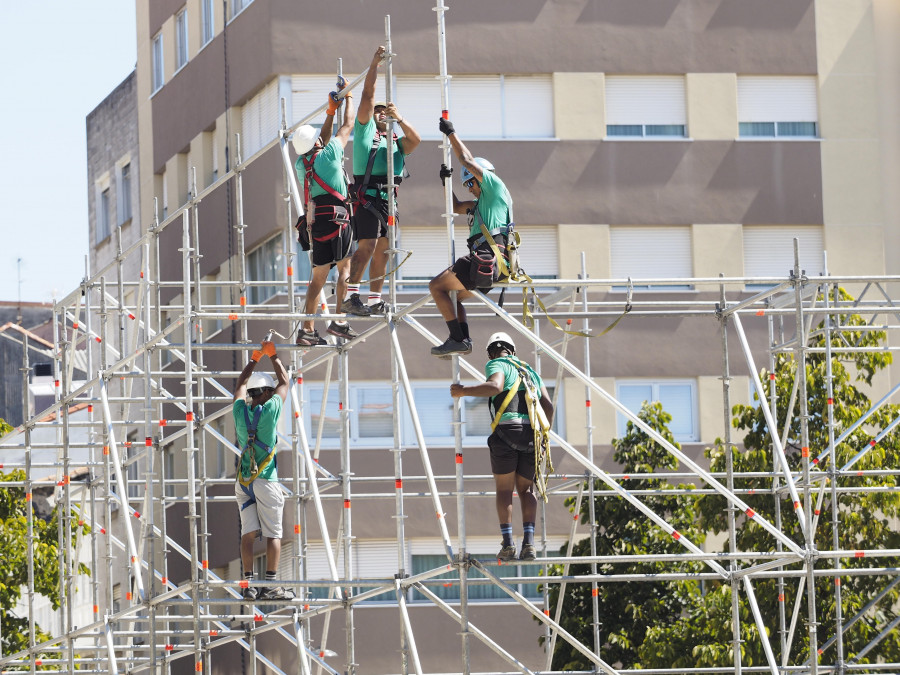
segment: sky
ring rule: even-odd
[[[89,239],[85,117],[136,67],[135,0],[56,0],[24,1],[0,0],[0,219],[0,301],[50,302],[74,290],[85,275]]]

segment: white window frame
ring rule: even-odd
[[[215,0],[200,0],[201,8],[201,47],[206,45],[211,42],[215,35],[215,8],[214,4]]]
[[[99,183],[97,188],[96,219],[96,243],[102,242],[112,234],[111,201],[111,188],[108,177]]]
[[[806,141],[819,139],[818,108],[818,84],[815,76],[755,76],[738,76],[738,105],[739,139],[744,140],[769,140],[773,139]],[[811,133],[792,133],[791,125],[811,125]]]
[[[632,386],[651,387],[651,402],[659,401],[659,386],[690,386],[691,428],[691,434],[676,433],[673,429],[674,440],[680,443],[695,443],[700,442],[699,424],[698,391],[696,379],[661,379],[657,380],[645,379],[625,379],[616,381],[616,397],[621,403],[622,395],[622,388]],[[623,414],[616,412],[616,435],[618,439],[624,436],[628,420]],[[672,410],[666,410],[667,413],[672,414]],[[636,416],[638,411],[632,410]]]
[[[248,6],[254,1],[252,0],[232,0],[229,2],[229,6],[231,14],[231,21],[235,18]]]
[[[127,159],[121,160],[116,169],[117,185],[117,217],[118,225],[120,226],[130,221],[133,217],[132,192],[131,194],[132,182],[131,161],[128,157]]]
[[[260,304],[282,292],[286,292],[287,283],[285,258],[284,233],[279,233],[267,239],[247,254],[247,281],[270,281],[271,285],[261,286],[250,286],[248,292],[248,302],[252,305]],[[279,262],[277,256],[270,264],[266,259],[258,260],[259,256],[268,255],[265,248],[272,247],[272,253],[276,252],[279,241],[282,245],[281,262]],[[269,278],[264,275],[260,278],[259,272],[270,268],[274,271],[274,276]],[[259,264],[265,264],[267,267],[260,267]]]
[[[612,225],[610,230],[611,277],[616,278],[632,277],[634,291],[645,292],[681,292],[693,290],[693,286],[689,284],[653,285],[641,283],[641,277],[635,276],[635,269],[623,260],[622,247],[637,248],[640,256],[645,259],[640,264],[651,269],[654,273],[642,278],[691,278],[693,270],[693,254],[690,225],[646,226]],[[677,250],[674,244],[685,239],[688,259],[671,259],[666,261],[648,257],[648,247],[655,248],[658,255],[671,255],[672,250]],[[627,291],[625,286],[614,286],[613,291]],[[645,239],[639,246],[635,245],[638,238]],[[687,269],[677,270],[686,263]],[[638,273],[642,268],[637,268]],[[679,273],[668,273],[672,271]]]
[[[152,82],[151,94],[156,93],[165,83],[164,50],[163,35],[161,31],[153,37],[151,44],[151,84]]]
[[[189,57],[189,46],[188,15],[186,9],[183,9],[175,15],[175,72],[179,71],[188,63]]]
[[[646,76],[611,75],[605,78],[606,129],[605,140],[683,140],[688,138],[685,77],[680,75]]]

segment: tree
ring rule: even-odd
[[[609,662],[618,659],[625,668],[733,667],[730,583],[713,581],[701,589],[699,582],[672,582],[656,585],[662,604],[680,608],[678,612],[624,615],[620,599],[632,594],[601,598],[601,614],[623,624],[603,637],[601,653]],[[883,487],[881,491],[839,494],[839,549],[900,549],[900,534],[895,525],[900,515],[900,499],[896,476],[840,476],[840,487]],[[840,353],[831,358],[835,437],[861,417],[872,405],[862,386],[870,385],[874,376],[892,362],[889,351]],[[900,458],[900,440],[895,433],[870,446],[874,436],[900,415],[900,405],[884,405],[836,449],[838,469],[859,452],[870,448],[853,470],[893,469]],[[771,472],[774,465],[768,425],[759,404],[733,406],[733,427],[744,432],[743,447],[732,448],[735,472]],[[808,353],[806,359],[809,452],[813,458],[828,447],[828,398],[825,353]],[[874,609],[844,633],[844,658],[852,658],[894,619],[900,592],[896,587]],[[845,622],[888,585],[884,576],[841,576],[842,609]],[[778,638],[779,590],[776,579],[753,579],[754,592],[777,660],[781,658]],[[720,533],[728,531],[725,497],[715,494],[695,497],[689,510],[701,532]],[[831,335],[832,346],[877,348],[885,344],[885,332],[861,329],[867,322],[857,315],[838,316],[839,325],[850,328]],[[776,422],[783,431],[798,362],[792,354],[779,354],[775,362]],[[765,657],[746,596],[741,591],[738,604],[741,626],[741,660],[747,666],[765,664]],[[834,578],[818,577],[815,586],[819,649],[835,631]],[[757,488],[758,494],[741,497],[772,524],[775,511],[770,478],[736,478],[736,488]],[[744,518],[737,522],[738,551],[774,551],[774,539],[753,520]],[[831,494],[826,493],[814,536],[818,550],[833,550]],[[785,450],[791,470],[798,471],[803,463],[799,415],[793,412]],[[900,631],[894,630],[859,662],[878,658],[890,662],[900,661]],[[783,532],[802,545],[803,537],[788,494],[782,493]],[[803,662],[809,655],[809,638],[803,617],[790,651],[790,663]],[[898,567],[900,558],[841,559],[842,568]],[[727,447],[720,438],[706,452],[712,471],[725,471]],[[656,552],[661,532],[647,523],[634,551]],[[590,608],[566,599],[565,609],[581,616],[568,618],[569,626],[590,621]],[[569,662],[575,667],[587,667],[585,659],[558,646],[553,665]],[[786,580],[783,601],[788,617],[798,590],[798,578]],[[637,446],[633,450],[648,457],[648,470],[671,467],[649,449]],[[598,519],[617,518],[616,510],[600,504],[610,500],[597,498]],[[825,336],[820,323],[811,334],[810,346],[825,347]],[[835,661],[835,647],[831,645],[822,658]],[[833,567],[832,560],[818,560],[817,569]],[[593,642],[583,631],[576,634],[589,645]],[[769,382],[769,371],[761,371],[762,382]],[[616,446],[618,462],[621,448],[628,435]],[[853,300],[841,289],[840,300]],[[817,468],[829,470],[827,458]],[[584,555],[586,542],[577,548]],[[621,648],[627,635],[628,650]]]
[[[638,663],[638,651],[650,626],[675,622],[693,600],[694,589],[690,583],[615,582],[598,584],[600,612],[598,629],[604,661],[629,668]],[[615,494],[603,482],[595,481],[596,550],[598,555],[660,554],[683,552],[684,548],[634,507]],[[679,462],[633,423],[628,421],[625,436],[613,440],[614,459],[624,467],[625,473],[651,473],[658,469],[674,470]],[[594,645],[592,591],[589,584],[568,584],[560,621],[564,628],[589,647]],[[675,494],[639,498],[695,544],[703,543],[704,532],[695,525],[698,517],[695,499],[688,495]],[[566,642],[557,639],[552,666],[554,670],[590,669],[593,665]],[[663,410],[661,403],[644,403],[638,417],[677,446],[668,426],[672,416]],[[672,565],[648,562],[639,564],[598,565],[598,573],[648,573],[672,571]],[[660,479],[622,480],[624,489],[647,489],[670,490],[673,486]],[[586,538],[576,543],[572,551],[575,556],[590,556],[590,540]],[[589,564],[573,564],[568,573],[574,575],[591,574]],[[580,509],[581,523],[589,523],[589,500],[585,498]],[[559,595],[559,585],[552,584],[549,589],[551,606],[555,608]],[[697,571],[697,564],[684,564],[677,567],[686,571]],[[552,573],[561,575],[564,567],[557,565]],[[574,511],[575,500],[571,498],[565,503]]]
[[[35,592],[48,598],[54,609],[60,608],[60,570],[58,560],[58,527],[59,509],[53,509],[51,516],[46,520],[33,516],[34,546],[29,549],[27,535],[27,508],[32,508],[32,501],[26,501],[24,487],[0,487],[0,550],[4,551],[0,567],[0,629],[2,633],[2,654],[8,655],[28,648],[28,618],[16,616],[12,611],[28,584],[28,556],[33,559]],[[0,473],[0,483],[21,482],[27,478],[23,470],[15,470],[7,474]],[[89,527],[85,525],[79,526],[75,517],[70,522],[73,538],[79,533],[89,533]],[[38,628],[35,632],[35,643],[51,639],[49,635]],[[89,568],[79,563],[78,573],[89,574]]]

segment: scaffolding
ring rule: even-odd
[[[442,342],[425,325],[435,317],[429,296],[415,297],[393,278],[385,316],[370,318],[360,338],[312,349],[281,342],[277,350],[290,353],[289,431],[279,441],[279,456],[292,456],[290,477],[280,480],[295,527],[289,578],[278,583],[295,591],[297,599],[250,604],[240,597],[248,582],[219,575],[210,566],[210,538],[217,536],[209,505],[226,500],[233,479],[209,477],[207,443],[222,443],[236,455],[241,452],[214,424],[231,413],[231,386],[240,371],[223,366],[224,359],[246,360],[259,338],[274,326],[289,335],[303,298],[288,255],[285,302],[249,303],[247,290],[273,283],[246,280],[242,174],[277,143],[284,161],[287,233],[302,205],[286,146],[290,129],[285,121],[280,137],[243,162],[239,152],[234,169],[203,191],[192,180],[187,203],[119,252],[115,259],[54,305],[54,368],[56,403],[0,439],[4,470],[22,468],[26,479],[1,486],[23,488],[28,500],[39,487],[53,487],[61,517],[59,528],[62,630],[48,642],[35,642],[33,559],[29,556],[27,602],[30,628],[28,650],[0,656],[1,670],[168,673],[178,664],[192,661],[196,672],[235,672],[215,657],[221,646],[239,644],[247,672],[286,673],[270,652],[273,638],[304,673],[367,672],[357,659],[355,615],[361,602],[390,593],[399,621],[397,672],[488,672],[470,657],[472,640],[485,644],[513,672],[550,672],[554,643],[563,639],[594,665],[590,672],[623,673],[605,659],[599,633],[598,584],[656,581],[659,574],[601,574],[600,566],[635,562],[627,557],[598,555],[593,535],[589,557],[572,556],[572,544],[600,526],[592,517],[584,532],[572,521],[568,556],[549,557],[546,544],[528,576],[501,577],[493,560],[479,560],[468,552],[464,501],[485,494],[471,485],[490,476],[465,476],[460,399],[454,400],[455,471],[451,476],[433,470],[399,334],[405,330],[423,345]],[[858,664],[843,653],[841,635],[875,608],[891,613],[890,596],[900,580],[893,549],[817,550],[813,542],[823,498],[831,497],[835,543],[842,524],[836,496],[867,493],[843,488],[860,456],[837,467],[835,449],[900,389],[895,386],[848,430],[837,429],[829,414],[829,443],[817,459],[805,451],[800,468],[789,466],[775,411],[764,405],[775,463],[761,474],[711,472],[653,429],[595,381],[591,373],[591,340],[583,339],[583,368],[566,356],[575,339],[569,332],[549,340],[547,319],[525,328],[520,313],[507,311],[485,295],[473,319],[493,317],[533,350],[537,369],[552,361],[557,385],[568,377],[584,385],[586,443],[580,449],[554,433],[555,452],[576,462],[583,474],[550,476],[555,509],[566,496],[594,502],[598,481],[684,547],[682,554],[634,556],[637,560],[673,565],[666,578],[714,579],[732,585],[733,645],[741,644],[740,594],[748,600],[767,664],[748,668],[735,648],[733,668],[644,670],[662,675],[677,672],[899,672],[900,663]],[[707,290],[694,299],[641,299],[628,294],[629,317],[619,330],[642,318],[716,320],[722,345],[725,445],[730,455],[730,363],[743,357],[759,399],[774,408],[774,385],[762,382],[743,322],[763,314],[768,325],[770,373],[777,353],[792,353],[798,363],[821,349],[810,344],[813,321],[823,321],[826,337],[841,334],[840,317],[851,312],[868,318],[871,329],[894,331],[900,322],[890,291],[897,276],[809,277],[801,268],[795,243],[795,269],[785,278],[640,279],[640,284]],[[730,552],[706,552],[644,503],[648,493],[622,486],[630,477],[601,470],[594,448],[592,405],[596,400],[611,407],[678,459],[681,471],[652,474],[673,481],[687,477],[703,483],[692,495],[718,494],[725,500]],[[356,476],[350,445],[350,355],[383,330],[389,343],[393,411],[408,406],[413,438],[404,437],[399,414],[393,415],[392,476]],[[546,662],[527,663],[496,642],[489,627],[474,624],[469,611],[470,585],[493,584],[514,600],[504,611],[526,613],[544,624]],[[581,331],[595,336],[623,310],[623,301],[603,299],[609,290],[632,286],[631,279],[589,279],[583,255],[579,277],[533,282],[548,305],[581,322]],[[203,282],[200,269],[199,203],[229,181],[234,188],[237,279]],[[398,565],[392,578],[374,577],[353,560],[352,500],[392,501]],[[460,653],[457,664],[430,664],[406,603],[412,589],[459,624]],[[821,626],[816,616],[815,578],[875,575],[883,589],[848,620],[838,610],[834,625]],[[534,583],[591,586],[593,645],[575,639],[559,622],[562,605],[528,599],[513,586]],[[332,383],[340,387],[340,472],[320,465],[324,414],[314,434],[308,434],[302,415],[310,406],[304,383],[313,373],[324,382],[322,412]],[[441,542],[447,562],[417,575],[407,570],[409,500],[430,502],[432,535]],[[754,592],[754,580],[774,577],[796,588],[797,603],[781,612],[778,626],[765,626]],[[79,535],[89,551],[92,621],[79,626],[74,618],[78,563]],[[771,537],[771,552],[739,552],[735,533],[738,520],[752,519]],[[181,279],[167,280],[160,274],[161,237],[180,228]],[[316,577],[308,573],[309,523],[313,523],[325,544],[328,574]],[[772,511],[752,510],[739,483],[751,477],[768,481]],[[784,429],[798,416],[805,434],[808,396],[801,366]],[[448,603],[433,590],[448,571],[458,573],[459,604]],[[484,380],[481,371],[465,358],[453,357],[451,378]],[[449,109],[442,4],[437,6],[444,108]],[[170,476],[161,453],[177,449],[185,454],[186,478]],[[810,651],[797,663],[788,658],[804,620]],[[328,648],[330,621],[344,619],[340,657]],[[877,655],[877,646],[900,622],[896,617],[854,658]],[[187,536],[179,536],[169,513],[175,504],[186,511]],[[115,610],[114,580],[128,579],[127,606]],[[124,279],[122,266],[132,255],[140,259],[140,278]],[[863,557],[886,562],[882,567],[848,568],[841,561]],[[425,470],[422,475],[406,475],[403,459],[412,451]],[[854,302],[841,301],[833,291],[847,285],[862,289]],[[210,290],[217,287],[238,302],[206,303]],[[836,348],[825,339],[824,356],[859,351],[856,345]],[[445,209],[452,261],[453,217],[448,189]],[[587,563],[590,575],[569,576],[568,565]],[[779,505],[785,491],[796,508],[783,517]],[[28,544],[34,546],[34,513],[27,508]],[[803,537],[789,536],[784,520],[794,518]],[[455,499],[456,524],[446,518],[445,500]],[[705,564],[703,573],[681,571],[685,561]],[[35,443],[34,433],[48,428],[55,440]],[[872,449],[900,419],[873,435]],[[212,335],[202,329],[213,321],[228,326]],[[74,408],[86,405],[86,420],[72,421]],[[180,584],[171,578],[175,567],[189,570]],[[873,478],[898,475],[891,470],[862,472]],[[833,660],[824,663],[819,654],[834,643]],[[73,524],[90,525],[87,535],[73,534]],[[315,319],[343,319],[325,308]],[[778,655],[766,635],[779,631]],[[897,488],[873,484],[868,492],[891,492]],[[341,505],[336,530],[329,506]],[[28,353],[25,349],[23,392],[27,392]],[[84,382],[73,380],[76,366],[88,374]],[[391,228],[391,251],[397,257],[396,228]],[[834,583],[834,602],[841,608],[840,584]],[[390,78],[390,24],[387,18],[388,74]],[[736,334],[740,347],[737,357],[728,337]],[[366,492],[353,492],[360,480],[367,482]],[[485,579],[468,577],[476,569]]]

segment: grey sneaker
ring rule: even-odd
[[[350,314],[361,316],[369,316],[371,312],[370,308],[365,304],[361,300],[358,293],[353,293],[348,299],[344,300],[341,306],[341,311]]]
[[[431,348],[431,354],[440,358],[449,358],[453,355],[466,355],[471,353],[473,348],[472,342],[469,338],[462,341],[455,340],[451,337],[446,340],[442,345]]]
[[[519,554],[519,560],[534,560],[536,557],[536,551],[534,545],[530,544],[523,544],[521,551]]]
[[[500,549],[500,551],[497,556],[498,561],[503,562],[513,561],[517,559],[516,547],[513,545],[504,546]]]
[[[379,301],[375,303],[368,306],[371,315],[383,315],[385,312],[385,305],[384,301]]]
[[[266,600],[290,600],[294,598],[294,594],[292,590],[279,586],[266,589],[265,593],[261,595],[261,599]]]
[[[332,335],[349,340],[360,336],[352,329],[349,324],[345,322],[343,325],[339,324],[335,321],[331,321],[327,328],[327,332]]]
[[[256,600],[259,596],[260,587],[249,586],[242,590],[242,598],[246,600]]]
[[[316,329],[308,333],[302,328],[297,331],[296,345],[305,346],[320,346],[328,344],[325,339],[320,337]]]

